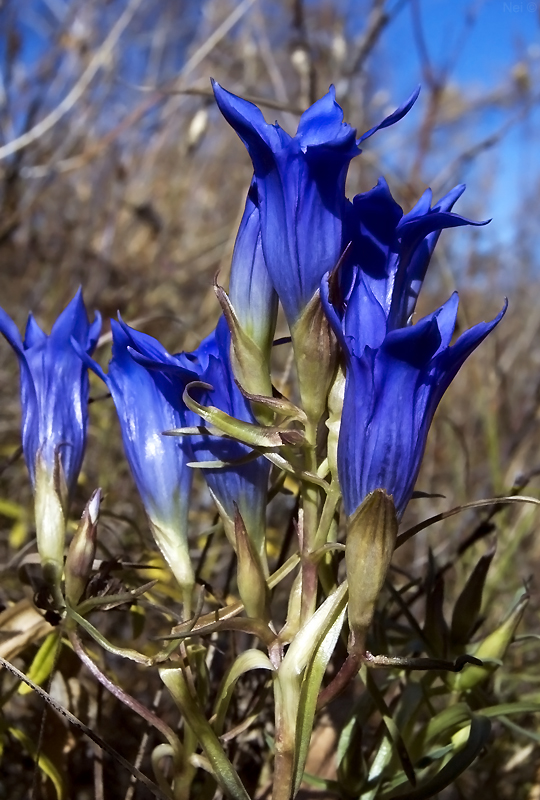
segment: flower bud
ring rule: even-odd
[[[362,504],[348,520],[345,558],[349,592],[348,614],[352,640],[349,649],[351,653],[364,654],[366,636],[374,615],[377,600],[384,583],[396,542],[398,523],[393,499],[383,489],[378,489],[368,495]]]
[[[312,423],[317,423],[325,411],[328,392],[335,370],[337,347],[335,338],[321,303],[319,290],[317,290],[291,329],[291,333],[303,409]]]
[[[96,552],[97,524],[101,499],[101,489],[96,489],[85,508],[79,525],[69,547],[65,567],[65,593],[68,603],[75,607],[83,596],[87,586]]]

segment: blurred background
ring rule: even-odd
[[[519,489],[538,496],[540,465],[540,249],[536,243],[540,209],[540,3],[496,0],[80,0],[2,0],[0,10],[0,303],[22,329],[30,309],[46,331],[81,283],[89,312],[99,308],[106,321],[120,311],[126,321],[160,338],[171,351],[191,350],[214,326],[220,311],[211,284],[217,271],[224,286],[251,173],[248,155],[213,103],[209,77],[259,105],[267,118],[294,134],[301,112],[334,85],[346,120],[362,134],[422,85],[421,97],[404,121],[370,139],[350,169],[348,196],[370,189],[382,173],[406,212],[429,186],[436,200],[460,182],[469,186],[454,210],[473,219],[493,219],[488,226],[443,232],[418,312],[430,311],[458,288],[461,299],[459,328],[493,317],[508,296],[509,312],[495,333],[467,363],[446,396],[433,427],[418,488],[434,496],[411,502],[409,524],[457,504]],[[137,560],[151,544],[123,455],[112,403],[95,381],[87,456],[73,514],[77,516],[96,485],[105,491],[101,552]],[[511,597],[536,570],[540,554],[534,512],[524,506],[501,517],[474,512],[450,520],[404,546],[400,564],[421,571],[428,558],[426,536],[440,564],[473,536],[481,539],[500,528],[498,570],[489,590],[492,601]],[[9,566],[34,536],[30,485],[21,457],[17,366],[11,348],[0,341],[0,562]],[[214,517],[209,499],[201,489],[193,513],[193,543]],[[2,604],[21,596],[16,572],[6,569],[0,590]],[[538,587],[533,584],[528,627],[537,631]],[[109,354],[106,334],[96,357],[106,366]]]

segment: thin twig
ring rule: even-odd
[[[28,131],[0,148],[0,160],[7,158],[16,152],[26,147],[40,138],[60,121],[65,114],[72,109],[82,96],[98,71],[108,60],[120,36],[131,20],[142,0],[130,0],[129,4],[122,14],[101,46],[91,59],[88,66],[72,89],[56,108],[52,111],[40,122]]]

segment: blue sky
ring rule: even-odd
[[[513,69],[519,61],[526,61],[531,71],[533,91],[538,91],[540,71],[540,2],[504,2],[500,0],[452,0],[421,0],[420,9],[429,55],[435,68],[444,66],[449,52],[459,52],[450,80],[468,97],[478,97],[489,92],[502,83],[511,83]],[[540,149],[538,139],[540,115],[539,110],[525,123],[520,123],[506,136],[496,152],[488,152],[481,155],[475,168],[463,176],[471,192],[483,169],[495,167],[491,195],[481,202],[487,216],[493,217],[495,222],[482,234],[493,242],[494,237],[502,243],[510,241],[513,234],[513,221],[523,192],[531,191],[540,178]],[[407,5],[393,21],[384,38],[385,70],[391,82],[393,100],[398,103],[415,85],[422,82],[420,61],[414,41],[411,9]],[[504,119],[503,114],[493,111],[480,114],[471,130],[471,144],[498,130]],[[467,10],[471,8],[478,10],[476,22],[462,39]],[[350,2],[351,20],[354,24],[354,3]]]
[[[540,3],[524,2],[505,3],[501,0],[449,0],[422,0],[421,5],[421,16],[424,26],[430,54],[435,64],[443,64],[449,49],[453,50],[461,36],[469,8],[477,9],[476,23],[469,31],[460,48],[460,54],[453,76],[458,82],[471,87],[488,89],[500,81],[501,77],[529,48],[540,47],[539,26]],[[414,46],[409,50],[406,43],[413,41],[412,16],[409,8],[405,7],[394,20],[388,32],[388,40],[392,46],[396,64],[399,68],[397,79],[405,83],[409,76],[419,75],[419,61]]]

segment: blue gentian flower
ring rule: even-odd
[[[211,385],[212,389],[193,389],[195,400],[202,405],[211,405],[240,420],[252,423],[256,422],[249,405],[235,383],[230,361],[230,336],[226,322],[222,316],[215,330],[194,352],[171,356],[155,340],[129,329],[132,340],[130,356],[155,379],[160,392],[167,383],[168,400],[181,422],[161,426],[162,431],[179,427],[205,425],[204,421],[185,406],[182,396],[187,382],[181,371],[188,365],[196,374],[191,379]],[[211,435],[197,435],[179,439],[192,454],[192,459],[201,462],[225,462],[224,466],[204,468],[202,472],[224,519],[228,535],[233,538],[236,506],[240,512],[247,530],[264,563],[264,521],[267,485],[270,465],[262,456],[243,464],[233,463],[249,458],[252,453],[249,447],[230,438]],[[175,436],[171,441],[179,441]]]
[[[163,436],[162,431],[185,426],[186,419],[177,400],[186,384],[199,378],[188,359],[171,357],[158,341],[152,337],[132,329],[124,323],[112,320],[113,349],[108,374],[83,353],[78,351],[88,365],[104,381],[112,395],[120,422],[125,453],[157,543],[184,592],[185,613],[189,616],[189,607],[194,580],[187,540],[189,498],[192,480],[192,471],[187,465],[193,456],[187,440]],[[131,357],[131,350],[141,350],[150,358],[162,360],[166,366],[162,372],[150,372]]]
[[[251,103],[228,92],[214,81],[213,86],[217,103],[223,115],[235,130],[247,148],[253,164],[260,209],[262,245],[267,268],[284,309],[289,325],[293,326],[317,290],[322,276],[335,266],[343,250],[343,220],[346,209],[345,182],[349,163],[360,151],[358,145],[377,130],[392,124],[404,116],[417,98],[417,91],[406,104],[357,140],[355,130],[343,120],[343,111],[336,101],[334,87],[302,115],[296,134],[293,138],[277,125],[267,124],[259,109]]]
[[[36,485],[36,463],[39,456],[45,469],[53,473],[60,464],[69,497],[72,493],[81,468],[86,442],[88,415],[89,382],[87,372],[73,348],[71,342],[72,337],[84,352],[93,353],[101,328],[101,316],[96,312],[94,323],[89,323],[80,288],[75,296],[55,322],[48,337],[43,331],[30,313],[23,341],[18,329],[3,309],[0,309],[0,331],[11,345],[19,360],[22,415],[22,442],[24,454],[34,489]]]
[[[93,324],[89,323],[80,288],[75,296],[55,322],[49,336],[45,334],[30,313],[23,341],[16,326],[6,313],[0,308],[0,330],[14,350],[19,360],[22,415],[22,445],[34,492],[37,541],[44,577],[52,592],[58,608],[63,605],[60,585],[62,574],[66,515],[82,464],[87,437],[89,386],[87,370],[71,345],[73,341],[85,355],[94,351],[101,328],[101,319],[97,312]]]
[[[459,337],[455,344],[450,346],[455,326],[459,298],[456,293],[442,307],[413,325],[391,330],[375,348],[365,344],[364,319],[353,302],[346,308],[343,316],[337,313],[329,301],[328,281],[323,280],[322,287],[323,302],[331,323],[344,351],[346,364],[346,383],[338,447],[338,472],[346,515],[351,516],[369,493],[382,488],[393,497],[397,513],[401,517],[412,494],[424,451],[428,432],[436,409],[444,393],[466,359],[500,321],[506,309],[490,322],[479,323]]]
[[[464,185],[457,186],[431,208],[432,192],[428,189],[410,212],[405,215],[393,198],[385,180],[381,178],[376,187],[366,193],[357,195],[349,206],[347,217],[347,234],[350,245],[342,267],[340,292],[347,305],[348,311],[345,322],[345,334],[355,335],[360,351],[363,346],[378,347],[388,332],[406,326],[411,319],[430,259],[442,229],[467,225],[483,225],[487,223],[472,221],[450,211],[465,189]],[[363,322],[359,328],[357,321],[361,318]]]

